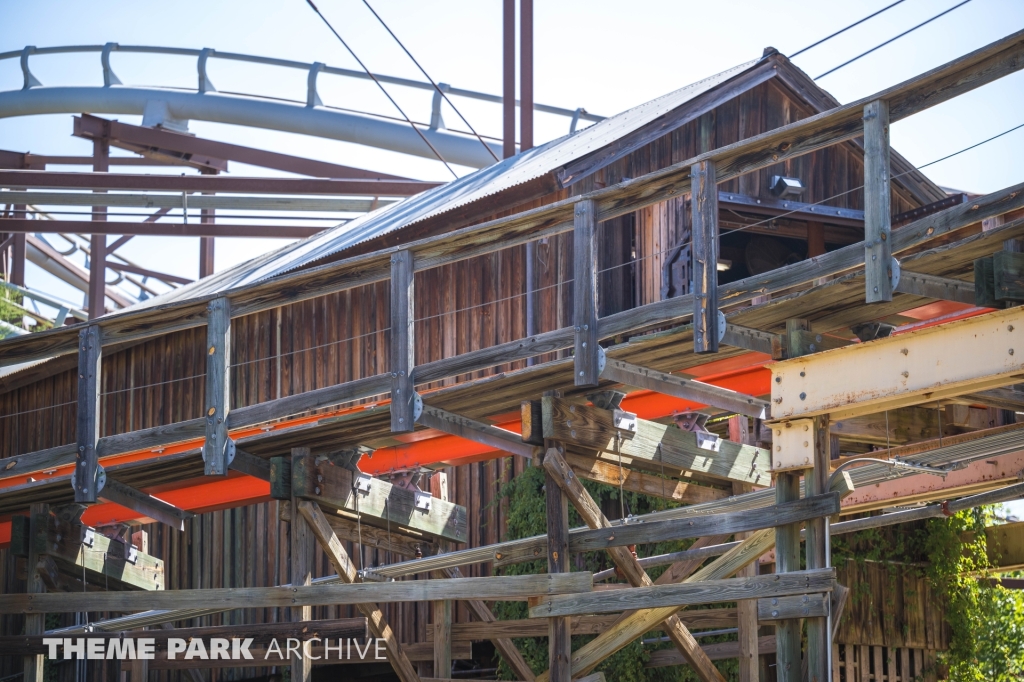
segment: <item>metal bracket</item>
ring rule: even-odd
[[[95,483],[96,483],[95,489],[97,494],[99,494],[105,486],[107,478],[104,468],[98,464],[97,467]],[[72,472],[71,478],[71,482],[73,490],[77,490],[78,488],[76,482],[77,470]]]
[[[615,428],[626,432],[635,433],[637,429],[637,415],[617,408],[613,410],[613,423]]]
[[[318,74],[325,67],[324,63],[318,62],[314,62],[311,66],[307,78],[307,100],[306,107],[311,108],[317,106],[322,106],[323,103],[317,92],[317,78]]]
[[[23,90],[27,90],[33,87],[42,86],[42,83],[30,72],[28,60],[29,56],[37,51],[35,46],[27,46],[21,51],[20,63],[24,79]]]
[[[84,546],[92,548],[95,544],[95,530],[91,528],[86,527],[84,530],[82,542]]]
[[[726,333],[727,327],[726,317],[722,311],[718,309],[717,313],[718,325],[718,342],[721,343]]]
[[[369,493],[373,479],[372,477],[366,474],[360,474],[355,478],[354,485],[355,489],[359,492]]]
[[[580,119],[581,115],[586,114],[586,110],[582,107],[575,109],[570,124],[570,128],[569,132],[571,136],[576,130],[577,126]]]
[[[198,91],[200,94],[208,92],[216,92],[216,89],[210,80],[207,74],[207,62],[210,55],[215,53],[214,48],[203,48],[200,52],[197,63],[198,77]]]
[[[445,83],[438,83],[437,88],[433,94],[430,124],[429,127],[433,130],[442,130],[446,129],[441,112],[441,106],[443,101],[442,92],[447,93],[450,89],[450,85]]]
[[[389,582],[391,579],[379,573],[372,569],[362,569],[357,571],[357,575],[361,582]]]
[[[721,442],[722,440],[715,434],[704,431],[696,431],[695,434],[697,444],[700,449],[716,452],[720,452]]]
[[[414,422],[418,421],[423,412],[424,406],[422,398],[418,393],[414,391],[412,399],[413,403],[413,420]]]
[[[110,65],[110,52],[118,50],[120,46],[115,42],[109,42],[104,45],[101,54],[101,62],[103,69],[103,73],[104,87],[109,87],[112,85],[119,85],[123,84],[113,71]]]
[[[891,257],[891,287],[894,292],[899,284],[901,276],[901,265],[898,259]]]
[[[418,491],[414,491],[415,499],[414,501],[415,509],[426,512],[429,512],[431,507],[432,495],[429,493]]]
[[[226,441],[225,446],[225,452],[228,466],[232,463],[236,455],[236,444],[234,440],[229,437]]]
[[[137,565],[138,556],[139,552],[137,547],[129,543],[127,546],[125,560],[133,565]]]
[[[599,377],[603,372],[606,366],[607,360],[606,354],[603,348],[598,345],[597,351],[598,355],[597,360],[597,372]]]

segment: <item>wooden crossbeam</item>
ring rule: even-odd
[[[683,431],[679,428],[637,418],[629,419],[630,423],[635,423],[635,431],[618,427],[624,423],[611,411],[589,406],[576,405],[562,399],[546,397],[542,399],[544,436],[567,444],[618,455],[626,458],[658,463],[724,480],[732,480],[764,486],[769,482],[769,452],[756,447],[710,437],[706,446],[702,447],[695,433]]]
[[[477,442],[502,451],[532,459],[535,453],[535,448],[523,442],[522,438],[519,434],[431,406],[424,404],[423,409],[416,421],[423,425],[446,433]]]
[[[652,651],[648,662],[644,668],[656,668],[686,665],[686,661],[676,650],[670,649]],[[702,647],[712,661],[725,660],[737,658],[740,654],[739,642],[721,642],[706,645]],[[756,653],[761,656],[775,653],[776,649],[775,637],[773,635],[757,637],[757,644]]]
[[[762,353],[769,355],[774,359],[782,359],[782,340],[779,334],[764,331],[733,324],[727,324],[722,340],[723,344]]]
[[[971,305],[975,305],[975,283],[967,281],[908,271],[901,269],[898,283],[895,288],[895,292],[941,300],[946,300]]]
[[[194,517],[193,513],[181,509],[164,501],[108,477],[100,493],[100,497],[114,503],[135,511],[144,516],[164,524],[178,531],[183,531],[185,521]]]
[[[718,278],[717,267],[719,250],[718,205],[716,162],[712,159],[706,159],[691,166],[692,212],[691,270],[693,278],[694,353],[717,353],[719,344]]]
[[[415,364],[414,283],[413,253],[403,249],[391,255],[390,302],[391,306],[390,339],[391,406],[391,432],[404,433],[414,431],[414,408],[415,390],[412,376]]]
[[[341,540],[358,544],[381,551],[389,552],[400,557],[431,556],[437,552],[437,544],[424,537],[417,537],[399,531],[395,527],[390,530],[365,523],[357,522],[355,514],[347,513],[342,510],[336,510],[333,514],[327,509],[324,514],[335,533]],[[281,500],[279,504],[279,519],[290,523],[292,516],[292,507],[290,501]]]
[[[769,418],[770,410],[770,403],[741,393],[702,382],[684,375],[662,372],[639,366],[614,358],[606,358],[601,377],[623,384],[701,403],[727,411],[763,419]]]
[[[773,364],[772,413],[776,420],[830,413],[833,420],[840,420],[1016,383],[1024,373],[1024,345],[1018,340],[1024,329],[1024,309],[1012,308],[937,326]]]
[[[602,483],[627,490],[674,501],[685,504],[698,504],[726,498],[730,495],[724,490],[704,485],[700,485],[647,474],[586,456],[565,452],[564,458],[575,474],[581,478]]]
[[[592,584],[591,573],[575,572],[551,576],[511,576],[449,580],[429,580],[381,583],[343,584],[255,588],[229,588],[197,589],[151,592],[26,595],[0,595],[0,613],[36,613],[90,611],[138,611],[142,610],[223,607],[227,609],[265,607],[290,607],[355,604],[383,601],[390,602],[429,601],[440,599],[523,600],[535,595],[590,591]]]
[[[643,609],[625,614],[614,625],[574,652],[572,660],[573,673],[579,675],[588,673],[601,662],[632,641],[652,629],[679,610],[678,606],[659,606],[661,607]],[[684,578],[678,578],[686,584],[726,578],[750,563],[755,561],[774,546],[774,531],[764,530],[754,534],[704,568]],[[550,682],[547,673],[537,676],[538,682]],[[686,576],[687,572],[682,566],[677,574]],[[667,575],[671,581],[672,574],[667,570],[658,583]],[[708,542],[715,544],[720,539],[714,538]]]
[[[549,448],[545,453],[543,465],[548,475],[547,481],[555,483],[591,529],[609,531],[611,524],[556,448]],[[677,648],[694,668],[699,678],[706,682],[714,680],[724,682],[724,678],[707,657],[694,637],[682,622],[676,616],[670,616],[662,626]],[[632,553],[624,547],[612,547],[607,550],[613,562],[633,587],[649,587],[654,584]]]
[[[450,502],[419,493],[398,487],[387,481],[358,474],[322,458],[304,457],[291,463],[291,468],[280,458],[271,458],[271,495],[279,499],[287,499],[292,496],[316,502],[331,510],[344,510],[366,523],[386,528],[390,525],[393,530],[412,536],[419,534],[427,541],[439,538],[465,543],[468,538],[468,522],[465,508]],[[429,502],[429,508],[424,508],[424,502]]]

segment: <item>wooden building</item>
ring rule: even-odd
[[[776,571],[794,572],[792,531],[808,521],[808,558],[834,495],[828,467],[880,446],[944,467],[947,448],[979,442],[1010,471],[1022,447],[1012,411],[1024,401],[1006,388],[1024,368],[981,369],[988,383],[958,379],[933,416],[922,389],[908,389],[913,398],[886,404],[884,387],[807,411],[776,383],[794,362],[885,342],[886,330],[1003,307],[976,298],[975,264],[1021,234],[1019,189],[975,199],[946,193],[887,146],[887,120],[901,118],[1021,67],[1022,38],[1017,34],[866,101],[885,101],[884,130],[865,143],[864,103],[843,107],[777,51],[455,181],[90,325],[0,343],[0,363],[25,363],[0,378],[0,516],[16,548],[3,551],[1,585],[10,599],[27,588],[15,552],[20,535],[41,533],[36,520],[19,521],[33,504],[57,508],[98,495],[72,487],[70,475],[90,446],[108,481],[95,504],[65,523],[108,529],[141,522],[166,590],[273,587],[334,575],[339,559],[305,529],[297,535],[299,493],[344,512],[331,523],[357,568],[379,568],[453,549],[484,548],[507,541],[507,512],[498,491],[559,442],[576,476],[627,484],[679,502],[726,512],[735,500],[740,534],[766,527],[742,515],[750,495],[782,479],[779,504],[800,505],[796,471],[807,469],[804,515],[781,523]],[[401,600],[379,606],[414,664],[462,658],[463,638],[437,659],[439,601]],[[356,606],[316,604],[311,611],[258,605],[180,620],[181,628],[358,618]],[[621,421],[605,426],[602,406],[662,435],[655,453],[615,453],[551,422],[576,406],[600,439],[609,427],[623,449]],[[906,273],[876,305],[865,305],[865,280],[878,274],[860,246],[886,243],[891,230]],[[728,325],[718,339],[718,318],[695,329],[717,354],[695,353],[693,317],[710,293],[694,269],[710,255],[714,256],[712,285]],[[816,435],[800,466],[775,464],[782,421],[811,422]],[[1013,477],[989,475],[913,494],[927,502],[1003,488]],[[700,445],[682,447],[688,462],[668,457],[676,432],[717,441],[723,469],[698,464]],[[876,484],[865,465],[844,515],[891,505],[891,499],[862,492],[859,481]],[[800,637],[791,619],[779,621],[779,660],[799,665]],[[361,474],[386,485],[383,512],[358,507]],[[419,504],[417,484],[432,495],[430,518],[415,526],[415,508],[400,521],[386,503]],[[675,429],[675,413],[740,416],[688,431]],[[450,621],[456,625],[482,620],[477,602],[456,597]],[[493,576],[493,558],[440,567],[470,577]],[[267,678],[268,668],[217,668],[203,679]],[[5,634],[38,628],[10,606],[0,620]],[[757,610],[742,623],[736,653],[749,652],[751,621],[757,651]],[[626,388],[613,406],[588,396],[595,388]],[[718,175],[695,203],[690,195],[701,171]],[[52,589],[82,588],[63,565]],[[21,669],[22,660],[8,656],[0,664],[0,677]],[[97,431],[84,446],[82,419],[87,409]],[[103,568],[85,578],[102,591],[110,585]],[[423,403],[385,400],[415,388]],[[232,456],[211,451],[229,431]],[[88,363],[96,361],[98,379],[84,392]],[[809,665],[823,665],[819,648],[807,642]],[[159,672],[149,679],[188,679],[181,670]],[[327,482],[344,479],[349,487],[331,498]],[[694,215],[711,221],[715,249]],[[603,453],[580,465],[580,451]],[[75,613],[65,613],[59,625],[73,626]]]

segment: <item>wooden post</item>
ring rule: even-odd
[[[413,406],[414,386],[412,378],[415,356],[414,311],[414,283],[413,254],[406,249],[393,254],[391,260],[391,290],[390,294],[391,316],[391,329],[390,370],[392,379],[391,406],[391,431],[398,433],[413,432],[415,419]]]
[[[889,140],[889,107],[887,101],[879,100],[864,106],[864,196],[865,218],[865,274],[867,303],[892,301],[892,253],[890,236],[891,228],[890,153]]]
[[[433,673],[435,678],[450,678],[452,671],[451,633],[452,617],[452,600],[441,600],[431,602],[432,612],[434,670]]]
[[[33,503],[30,507],[28,552],[26,560],[26,593],[35,594],[47,592],[37,567],[40,557],[38,552],[39,544],[36,540],[39,536],[46,537],[49,509],[48,505],[41,503]],[[23,658],[24,670],[23,678],[24,682],[43,682],[43,676],[45,655],[30,655]],[[45,614],[27,614],[25,618],[25,635],[42,635],[45,630]]]
[[[597,267],[597,208],[594,200],[586,199],[576,203],[574,213],[574,323],[575,330],[574,381],[576,386],[598,386],[600,374],[598,363],[599,352],[597,326],[598,308]]]
[[[502,100],[503,122],[503,158],[513,157],[516,153],[515,133],[516,129],[516,78],[515,55],[515,0],[503,0],[502,15],[503,19],[503,44],[502,48],[503,72],[503,93]]]
[[[95,234],[91,236],[90,251],[90,263],[88,303],[88,314],[90,319],[94,319],[103,315],[105,311],[106,234]],[[109,172],[109,141],[106,137],[93,140],[93,172]],[[107,207],[98,206],[92,208],[92,221],[107,221]]]
[[[312,569],[316,539],[305,516],[294,512],[298,507],[299,500],[293,497],[291,501],[293,510],[290,529],[290,553],[291,575],[290,583],[292,586],[311,585]],[[296,682],[312,682],[312,661],[301,653],[291,663],[291,681]],[[312,606],[302,606],[289,608],[292,622],[307,621],[312,619]],[[291,453],[292,464],[301,459],[310,457],[310,448],[292,448]]]
[[[824,223],[817,221],[807,221],[807,257],[811,258],[822,255],[826,253]]]
[[[805,495],[810,496],[827,492],[830,465],[831,441],[828,414],[813,418],[814,468],[805,471]],[[831,646],[831,639],[825,618],[812,618],[807,621],[808,642],[807,646],[808,682],[828,682],[828,652]],[[806,568],[811,569],[826,568],[825,524],[829,522],[825,517],[807,522],[806,545]]]
[[[78,365],[78,382],[76,439],[78,448],[75,472],[75,501],[81,503],[95,503],[97,499],[97,491],[98,457],[97,448],[100,432],[99,405],[102,350],[101,346],[102,330],[98,325],[91,325],[79,332]]]
[[[568,551],[569,534],[568,501],[557,482],[549,472],[545,471],[545,490],[548,543],[547,563],[549,573],[566,573],[570,571]],[[571,682],[571,626],[569,617],[554,617],[548,619],[549,640],[549,660],[550,682]]]
[[[737,611],[739,654],[739,682],[758,682],[759,662],[757,600],[740,600],[737,604]],[[729,440],[743,444],[750,444],[748,417],[743,415],[735,415],[729,419]],[[759,564],[754,562],[737,571],[736,577],[753,577],[758,575]],[[734,496],[753,491],[753,485],[734,481],[731,486]],[[750,533],[738,533],[735,538],[738,542],[750,537]]]
[[[140,658],[130,659],[130,666],[129,673],[130,677],[129,682],[148,682],[148,660]]]
[[[778,682],[801,682],[801,638],[800,621],[797,619],[777,621],[776,625],[777,659],[776,674]],[[781,573],[800,570],[800,523],[777,527],[775,532],[776,540],[776,573]],[[776,474],[776,500],[779,504],[799,499],[800,493],[799,488],[800,474],[787,472]]]
[[[693,322],[694,326],[694,353],[718,353],[719,326],[718,321],[717,266],[719,249],[718,210],[718,200],[715,162],[707,159],[691,167],[692,215],[692,247],[691,251],[694,300]]]
[[[230,342],[231,320],[229,299],[222,297],[209,302],[207,309],[207,355],[205,405],[206,435],[203,450],[204,468],[205,474],[222,476],[228,474],[228,460],[227,453],[228,435],[227,420],[230,403]]]

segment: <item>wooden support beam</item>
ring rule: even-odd
[[[207,306],[207,351],[204,419],[206,423],[206,433],[203,447],[204,473],[208,475],[223,476],[227,474],[229,455],[228,415],[230,407],[230,369],[231,363],[230,342],[231,320],[230,300],[223,297],[211,300]]]
[[[28,544],[26,560],[26,595],[45,593],[46,589],[41,574],[35,569],[42,557],[38,545],[34,540],[38,536],[45,536],[50,516],[48,504],[40,503],[33,503],[30,508],[28,527],[29,536],[33,541]],[[23,656],[23,679],[27,682],[43,682],[45,657],[37,653]],[[25,635],[42,635],[45,631],[45,613],[25,615]]]
[[[74,478],[75,490],[75,503],[96,503],[99,481],[98,444],[100,431],[99,398],[101,387],[102,329],[97,325],[90,325],[79,332],[77,409],[76,426],[77,455]]]
[[[757,601],[748,599],[737,601],[737,626],[739,682],[757,682],[758,671],[760,662],[758,645],[759,627],[757,607]],[[750,437],[746,416],[736,415],[729,420],[730,439],[740,442],[747,442]],[[758,575],[760,567],[757,561],[744,567],[737,572],[736,577],[754,577]],[[744,494],[752,491],[752,485],[735,482],[732,484],[734,494]],[[747,538],[749,534],[736,534],[736,541],[741,541]]]
[[[546,618],[597,613],[610,613],[636,609],[654,609],[736,601],[742,599],[777,597],[815,592],[831,592],[835,577],[835,569],[819,569],[764,576],[710,580],[673,585],[658,585],[627,589],[605,590],[582,594],[555,595],[531,598],[529,613],[531,618]],[[798,674],[800,669],[798,657],[795,668]]]
[[[759,622],[770,622],[788,619],[797,619],[806,618],[823,621],[828,614],[829,593],[809,593],[782,597],[758,599],[756,603],[756,612]],[[818,682],[824,682],[827,677],[817,677]]]
[[[570,562],[568,500],[550,472],[545,471],[545,491],[547,530],[547,555],[548,575],[570,575]],[[548,626],[548,639],[550,682],[571,682],[571,625],[568,618],[550,617],[547,622]]]
[[[522,435],[431,406],[423,404],[422,413],[415,419],[420,424],[439,431],[477,442],[502,451],[532,459],[536,449],[523,441]]]
[[[738,392],[716,386],[682,375],[656,371],[613,358],[607,357],[605,361],[604,369],[601,373],[601,378],[608,379],[619,383],[701,403],[727,411],[763,419],[769,418],[770,410],[770,403]]]
[[[780,621],[776,624],[777,656],[776,674],[780,682],[801,682],[801,628],[799,619],[788,619]],[[776,573],[772,578],[779,583],[790,580],[793,573],[800,570],[800,528],[798,523],[779,525],[775,530],[776,542]],[[800,477],[799,473],[785,472],[776,475],[776,501],[778,505],[790,504],[799,499],[800,493],[799,487]]]
[[[716,437],[698,441],[698,434],[681,430],[674,425],[665,425],[630,416],[625,418],[610,411],[588,406],[576,405],[562,399],[543,397],[542,402],[544,435],[572,446],[620,455],[626,459],[657,463],[727,481],[738,481],[764,486],[769,480],[770,452],[755,447],[737,444]],[[635,423],[635,431],[626,428]]]
[[[341,579],[348,585],[358,582],[357,572],[342,544],[331,528],[318,505],[307,501],[297,502],[297,510],[306,520]],[[388,659],[399,678],[403,682],[419,682],[419,677],[403,650],[396,636],[388,624],[378,606],[372,602],[357,603],[358,610],[368,619],[369,626],[375,637],[384,640]]]
[[[782,359],[783,347],[781,335],[728,323],[722,340],[723,344],[762,353],[769,355],[774,359]]]
[[[979,391],[1019,382],[1024,373],[1024,347],[1018,338],[1024,331],[1024,308],[1012,308],[910,332],[773,364],[772,417],[783,419],[830,413],[834,421]]]
[[[819,495],[827,490],[830,473],[831,453],[830,419],[828,415],[819,415],[813,419],[812,434],[814,446],[812,469],[805,470],[804,481],[805,496]],[[829,653],[832,647],[832,640],[827,627],[826,612],[813,617],[803,613],[807,621],[807,659],[808,682],[829,682]],[[831,522],[827,516],[807,521],[806,528],[806,565],[808,569],[822,569],[828,567],[827,525]]]
[[[93,233],[90,239],[88,296],[88,313],[91,321],[104,315],[106,311],[106,237],[101,234]],[[109,142],[106,135],[93,140],[93,172],[97,174],[105,174],[109,169]],[[91,218],[92,222],[107,222],[107,209],[103,207],[93,207]]]
[[[597,206],[593,199],[585,199],[576,203],[574,210],[574,275],[574,385],[579,386],[596,386],[599,381],[600,373],[599,361],[601,352],[598,343],[598,313]]]
[[[603,529],[607,532],[611,528],[611,524],[556,448],[549,448],[545,454],[543,465],[546,472],[548,485],[553,482],[561,489],[562,495],[570,501],[586,524],[593,530]],[[683,623],[675,616],[670,616],[662,626],[677,648],[693,667],[699,678],[705,682],[726,680],[701,650],[699,644]],[[633,587],[649,587],[654,584],[630,550],[623,547],[608,548],[608,555]]]
[[[452,671],[452,643],[451,634],[453,601],[448,600],[431,601],[432,619],[431,627],[433,634],[433,657],[434,675],[450,675]]]
[[[0,595],[0,613],[30,613],[96,611],[137,611],[159,609],[208,608],[214,605],[225,610],[240,608],[317,606],[331,604],[341,605],[383,601],[407,602],[443,599],[525,600],[532,596],[546,594],[587,592],[593,587],[591,573],[574,572],[560,575],[538,575],[465,578],[458,580],[424,580],[383,583],[335,584],[257,588],[212,588],[151,592],[24,595]]]
[[[686,664],[685,660],[675,650],[669,649],[651,651],[649,660],[644,668],[657,668],[678,666]],[[721,642],[706,645],[702,647],[712,661],[736,658],[740,653],[738,642]],[[755,659],[758,655],[763,656],[776,653],[775,635],[759,637],[756,642]],[[766,679],[762,673],[762,677],[753,679]]]
[[[113,479],[107,478],[106,483],[100,492],[100,497],[114,503],[135,511],[143,516],[164,524],[178,531],[183,531],[185,521],[194,517],[193,513],[183,510],[177,507]]]
[[[894,291],[911,295],[974,305],[976,296],[975,283],[962,280],[908,271],[901,268],[899,279]]]
[[[698,504],[726,498],[730,495],[722,489],[685,482],[631,470],[609,462],[567,452],[563,456],[575,475],[581,478],[603,483],[626,490],[686,504]]]
[[[270,460],[252,454],[241,450],[236,447],[234,459],[228,465],[230,469],[235,470],[250,476],[269,482],[271,479],[270,469],[271,465]]]
[[[311,586],[317,537],[304,514],[293,514],[289,530],[290,552],[290,586]],[[295,682],[312,682],[312,660],[300,652],[291,659],[291,679]],[[312,620],[312,607],[308,605],[297,605],[290,608],[290,621],[298,623]],[[310,452],[308,448],[292,448],[290,455],[294,469],[297,462],[310,459]],[[294,510],[300,501],[295,497],[296,487],[293,485],[291,503]]]
[[[604,631],[573,654],[572,665],[574,674],[585,675],[604,660],[638,637],[652,629],[679,610],[677,606],[662,606],[657,608],[643,609],[623,615],[614,626]],[[724,579],[748,564],[755,561],[774,546],[774,531],[764,530],[755,534],[704,568],[684,578],[678,578],[686,584],[703,581]],[[548,672],[537,677],[538,682],[549,682]],[[658,580],[659,586],[666,575],[672,577],[673,573],[667,572]],[[684,569],[675,575],[686,575]]]
[[[391,312],[390,333],[391,413],[391,431],[395,433],[408,433],[414,430],[415,415],[414,404],[415,395],[413,373],[415,363],[414,258],[411,251],[405,249],[392,253],[391,261],[390,298]]]
[[[421,556],[427,557],[436,554],[437,545],[426,538],[408,535],[393,527],[389,533],[388,528],[382,528],[365,523],[357,522],[356,515],[339,509],[332,514],[329,507],[324,514],[335,533],[341,540],[354,543],[383,552],[390,552],[396,556],[410,558]],[[292,512],[291,501],[280,501],[279,506],[279,519],[290,523]]]
[[[864,175],[866,303],[892,301],[892,270],[891,209],[889,123],[889,101],[879,99],[864,106]]]
[[[717,268],[719,249],[718,210],[718,198],[715,160],[708,159],[691,166],[692,218],[692,243],[691,256],[693,280],[694,353],[713,353],[718,351],[719,340],[718,299],[718,281]]]
[[[346,468],[332,464],[329,460],[310,456],[293,460],[289,473],[277,458],[271,458],[271,495],[278,498],[295,497],[316,502],[332,510],[344,510],[354,518],[361,518],[363,523],[389,529],[393,532],[422,537],[426,540],[443,539],[465,543],[468,538],[468,520],[465,508],[429,495],[398,487],[387,481],[355,473]]]

